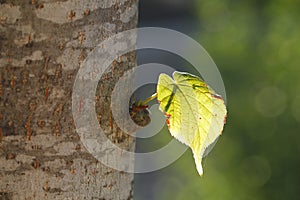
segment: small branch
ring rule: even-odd
[[[148,103],[156,98],[157,98],[157,93],[154,93],[154,94],[142,102],[141,105],[145,105],[148,104]]]

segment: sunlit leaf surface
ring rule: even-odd
[[[160,74],[157,88],[158,100],[160,103],[160,108],[165,114],[167,119],[166,120],[171,135],[173,136],[181,142],[187,145],[192,149],[197,169],[199,174],[203,175],[203,170],[201,162],[207,147],[215,142],[222,132],[225,121],[227,111],[223,99],[218,95],[202,80],[198,77],[187,73],[177,71],[173,73],[173,79],[165,74]]]

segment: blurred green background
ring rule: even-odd
[[[194,35],[199,42],[209,53],[219,68],[226,88],[228,112],[227,122],[223,133],[213,150],[204,160],[204,177],[198,177],[191,151],[187,151],[180,159],[170,166],[159,171],[135,176],[135,199],[179,200],[183,199],[226,200],[296,200],[300,199],[300,84],[300,1],[294,0],[245,1],[229,0],[215,0],[199,1],[192,1],[193,13],[199,27]],[[163,144],[171,138],[166,130],[149,141],[145,141],[138,143],[146,149]]]

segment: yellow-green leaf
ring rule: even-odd
[[[160,110],[164,112],[167,118],[166,121],[171,135],[173,136],[181,142],[189,146],[192,150],[198,172],[201,176],[203,174],[203,170],[201,162],[206,148],[215,142],[222,132],[225,121],[227,111],[223,99],[218,95],[199,77],[187,73],[174,71],[173,75],[173,79],[165,74],[160,74],[157,89],[157,98],[160,103]]]

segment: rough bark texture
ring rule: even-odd
[[[88,153],[82,145],[80,139],[75,130],[71,109],[71,97],[73,83],[78,69],[89,52],[104,39],[115,33],[137,27],[137,0],[13,0],[0,0],[0,129],[0,199],[132,199],[133,175],[111,169],[100,163]],[[115,62],[100,83],[99,88],[101,95],[97,96],[97,110],[100,123],[110,139],[122,146],[132,146],[134,140],[126,136],[112,123],[110,107],[110,94],[114,84],[125,71],[135,65],[135,54],[131,53],[120,58]]]

